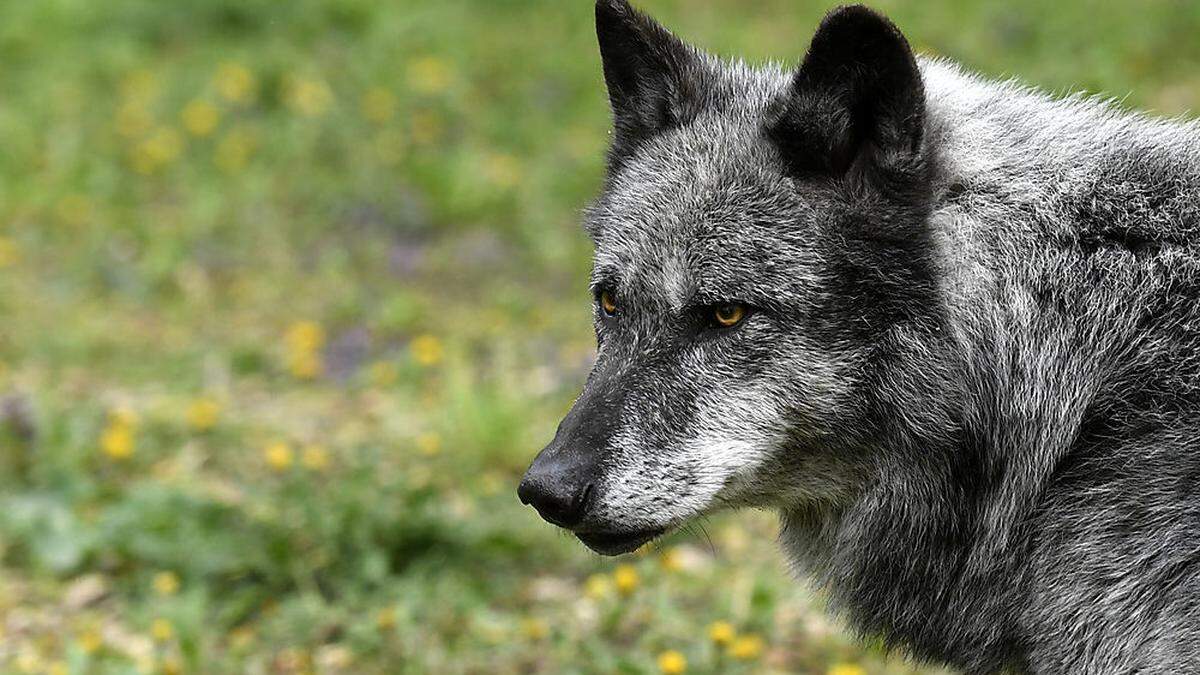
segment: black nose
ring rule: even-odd
[[[591,482],[582,483],[573,479],[569,472],[549,472],[535,471],[536,467],[530,469],[521,482],[518,489],[518,495],[522,503],[533,506],[545,521],[564,528],[571,528],[580,523],[585,515],[592,492]]]

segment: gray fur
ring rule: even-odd
[[[781,512],[783,549],[797,571],[827,587],[836,609],[866,634],[971,672],[1088,673],[1200,672],[1200,279],[1200,127],[1119,112],[1105,102],[1080,98],[1059,100],[1015,84],[984,81],[944,61],[919,59],[925,109],[919,152],[925,177],[919,209],[867,184],[797,177],[765,131],[792,81],[788,70],[722,62],[696,52],[690,70],[705,86],[686,117],[625,147],[585,224],[596,245],[593,285],[615,291],[621,314],[608,320],[597,309],[598,361],[586,389],[545,457],[559,457],[586,438],[591,492],[581,531],[662,531],[726,506],[764,506]],[[712,335],[691,326],[695,308],[732,300],[761,308],[736,329]],[[611,11],[623,11],[623,1],[600,0]]]

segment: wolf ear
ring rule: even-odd
[[[815,35],[803,63],[794,74],[789,89],[777,103],[766,130],[796,174],[842,176],[862,161],[865,168],[899,164],[920,156],[924,121],[924,91],[921,76],[909,45],[895,25],[885,17],[865,7],[858,5],[834,9],[824,18]]]
[[[641,142],[662,131],[682,125],[694,116],[703,97],[701,93],[706,70],[703,59],[695,49],[681,41],[652,19],[630,6],[627,0],[597,0],[595,8],[597,33],[606,84],[614,117],[614,137],[610,155],[610,166],[614,168],[630,155]]]

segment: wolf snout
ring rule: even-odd
[[[518,488],[518,495],[522,503],[533,506],[544,520],[560,527],[571,529],[580,524],[586,516],[594,485],[578,467],[564,467],[554,461],[542,462],[540,455],[524,476]]]

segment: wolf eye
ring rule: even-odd
[[[745,305],[733,303],[715,306],[712,311],[712,320],[714,325],[718,327],[727,328],[738,325],[745,317],[747,313]]]
[[[618,308],[615,300],[609,291],[601,291],[599,298],[599,303],[601,308],[605,315],[610,317],[614,316]]]

